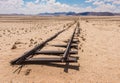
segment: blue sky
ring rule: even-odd
[[[55,0],[62,3],[71,4],[69,5],[78,4],[78,5],[84,3],[85,0]]]
[[[90,3],[85,3],[85,0],[56,0],[56,2],[60,2],[62,4],[75,5],[81,6],[81,5],[85,7],[88,6],[93,5]],[[26,2],[35,2],[35,0],[23,0]]]
[[[84,7],[91,6],[93,4],[89,3],[85,3],[85,0],[55,0],[63,4],[66,3],[64,4],[72,5],[76,5]],[[93,5],[93,7],[94,7],[94,6]]]
[[[100,12],[119,12],[120,14],[120,0],[0,0],[0,14],[18,13],[29,14],[35,14],[47,12],[70,12],[68,11],[77,12],[85,12],[89,11]]]
[[[75,4],[84,3],[85,0],[56,0],[56,2],[66,3],[67,4],[72,4],[70,5]],[[23,0],[26,2],[30,2],[30,1],[34,2],[36,0]]]

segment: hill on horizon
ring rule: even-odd
[[[79,13],[71,12],[57,12],[53,13],[40,13],[37,15],[45,15],[43,16],[50,15],[54,16],[67,15],[68,16],[69,15],[82,16],[114,16],[119,15],[120,17],[120,13],[116,13],[106,12],[83,12]]]
[[[69,15],[74,16],[120,16],[120,13],[116,13],[106,12],[83,12],[79,13],[73,12],[56,12],[54,13],[43,13],[35,14],[35,15],[42,16],[71,16]],[[15,15],[20,16],[31,15],[29,14],[18,14],[15,13],[11,14],[0,14],[1,15]],[[33,16],[34,16],[34,15],[33,15]]]

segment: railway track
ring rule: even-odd
[[[73,55],[77,55],[78,53],[78,45],[79,41],[78,37],[80,33],[80,31],[79,22],[75,21],[75,23],[74,23],[69,26],[68,27],[68,28],[62,30],[57,33],[40,44],[29,51],[25,53],[21,56],[15,59],[10,62],[11,65],[19,65],[34,64],[44,63],[46,64],[51,62],[60,63],[67,63],[65,64],[73,63],[77,63],[78,59],[79,58]],[[57,44],[53,44],[48,46],[59,48],[64,48],[64,50],[56,50],[58,51],[52,50],[46,50],[42,51],[42,49],[48,45],[48,43],[52,41],[56,38],[62,33],[64,32],[65,34],[66,30],[67,30],[71,28],[71,26],[76,25],[76,27],[74,27],[74,28],[71,35],[70,34],[70,38],[66,41],[63,41],[68,44],[61,44],[63,45]],[[40,56],[38,57],[34,58],[36,57],[34,56]],[[46,56],[48,57],[43,57]],[[76,50],[73,50],[74,49]],[[72,55],[74,56],[71,56]]]

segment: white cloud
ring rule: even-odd
[[[9,14],[10,13],[18,13],[31,14],[35,14],[43,12],[65,12],[72,11],[77,12],[92,11],[101,11],[120,12],[120,10],[117,8],[120,8],[120,0],[85,0],[86,4],[87,3],[93,4],[91,6],[83,7],[76,5],[77,4],[71,5],[65,4],[58,2],[55,1],[57,0],[36,0],[33,2],[26,2],[26,3],[22,0],[0,0],[0,12],[1,14],[5,13]],[[94,8],[92,7],[95,6]]]
[[[96,1],[92,3],[94,4],[92,5],[98,5],[96,6],[101,5],[105,3],[102,1]]]
[[[117,12],[115,11],[116,7],[116,6],[109,4],[101,4],[103,5],[99,5],[99,6],[95,8],[95,11],[106,12],[104,11],[111,12]]]
[[[17,13],[32,14],[36,14],[42,12],[62,12],[71,11],[75,11],[77,12],[81,10],[82,8],[81,9],[76,7],[65,4],[61,4],[60,2],[56,2],[56,0],[37,0],[34,2],[30,2],[24,3],[24,1],[22,0],[8,0],[6,1],[1,1],[0,4],[0,11],[1,11],[0,13]]]
[[[36,0],[35,3],[39,3],[40,1],[41,0]]]
[[[115,4],[120,5],[120,0],[116,0],[112,2],[114,3],[112,4]]]
[[[22,9],[23,4],[24,6],[24,1],[22,0],[0,0],[0,13],[13,13],[18,12],[21,7]]]
[[[93,7],[94,11],[99,11],[104,12],[108,11],[109,12],[120,12],[120,10],[117,9],[120,8],[120,0],[86,0],[86,3],[90,3],[94,6],[96,6],[94,9]]]
[[[95,1],[93,0],[86,0],[85,2],[87,3]]]

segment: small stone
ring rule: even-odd
[[[27,69],[25,73],[25,75],[29,75],[31,71],[31,69]]]
[[[83,37],[81,37],[83,41],[87,40]]]
[[[34,44],[38,43],[36,42],[38,41],[34,42]]]
[[[16,41],[15,44],[21,44],[23,42]]]
[[[33,46],[31,45],[30,43],[29,47]]]
[[[81,49],[81,47],[78,48]]]
[[[38,38],[41,40],[42,40],[42,38]]]
[[[11,49],[16,49],[17,48],[15,44],[14,44]]]
[[[86,22],[89,22],[87,19]]]
[[[27,30],[24,31],[27,32]]]
[[[35,40],[31,39],[30,39],[31,42]]]
[[[6,30],[9,32],[10,32],[10,30]]]
[[[84,52],[83,48],[82,51],[83,52]]]

